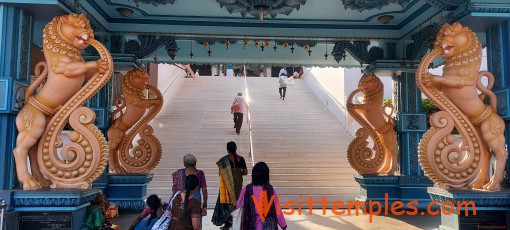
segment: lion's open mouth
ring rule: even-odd
[[[87,40],[88,40],[89,36],[88,34],[84,34],[80,36],[76,36],[76,38],[78,42],[79,43],[77,44],[84,45]]]
[[[448,54],[453,47],[454,49],[454,46],[446,45],[448,44],[443,44],[442,47],[444,51],[445,54]]]

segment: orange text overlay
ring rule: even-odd
[[[308,200],[302,201],[289,200],[283,203],[284,215],[293,215],[297,211],[299,216],[303,213],[303,209],[308,209],[309,215],[312,215],[313,205],[322,205],[322,213],[326,216],[327,206],[331,204],[331,210],[334,215],[352,215],[354,211],[356,216],[360,215],[360,209],[363,215],[369,215],[369,222],[372,223],[374,215],[388,215],[388,214],[400,216],[401,215],[424,215],[426,214],[435,216],[441,213],[445,215],[451,215],[456,211],[457,216],[461,214],[461,209],[464,209],[465,216],[469,216],[469,210],[472,210],[472,215],[476,216],[476,209],[474,201],[459,201],[455,204],[451,201],[446,201],[441,204],[436,201],[429,202],[425,211],[418,212],[418,200],[409,201],[405,206],[403,201],[394,201],[389,205],[388,195],[386,192],[383,206],[380,201],[350,201],[346,202],[342,201],[329,201],[323,196],[320,201],[314,200],[309,195]],[[262,191],[258,200],[254,194],[252,198],[262,221],[265,221],[268,213],[274,202],[274,196],[268,197],[266,191]],[[277,215],[281,215],[282,204],[279,201],[276,205],[276,211]],[[300,194],[298,198],[304,198]],[[295,207],[297,203],[297,210]]]

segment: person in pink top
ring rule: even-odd
[[[287,226],[281,207],[276,205],[279,203],[278,196],[275,190],[269,182],[269,168],[265,162],[259,162],[253,167],[252,174],[252,183],[243,188],[237,202],[237,208],[243,207],[241,229],[246,230],[277,230],[279,225],[284,230],[288,227]],[[267,194],[267,203],[274,197],[273,203],[270,203],[271,207],[265,216],[260,215],[259,210],[263,210],[264,202],[257,202],[257,205],[252,198],[253,194],[257,201],[262,201],[261,197]]]

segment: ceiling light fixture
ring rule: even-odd
[[[328,56],[328,52],[327,45],[328,45],[327,38],[326,39],[326,51],[324,55],[326,61],[327,60],[329,55]]]
[[[290,50],[291,50],[291,53],[294,53],[295,48],[294,47],[294,39],[292,36],[292,42]]]
[[[265,46],[264,37],[262,37],[262,40],[261,51],[264,51]]]
[[[191,59],[192,59],[194,55],[192,49],[193,45],[193,41],[194,40],[190,39],[190,54],[189,54]]]
[[[392,21],[394,18],[394,16],[392,15],[384,15],[380,16],[376,19],[385,25]]]
[[[209,44],[207,54],[208,52],[208,56],[210,57],[212,53],[210,46],[210,44]],[[209,35],[208,42],[209,43],[210,43],[210,37]]]
[[[134,11],[132,9],[121,7],[117,8],[116,10],[121,16],[125,17],[129,17]]]
[[[309,37],[308,50],[309,51],[307,51],[309,55],[310,56],[311,56],[312,50],[310,45],[311,41],[310,43],[310,39]]]

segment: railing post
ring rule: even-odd
[[[0,230],[3,230],[4,228],[4,217],[6,205],[6,203],[4,199],[1,199],[0,202]]]

